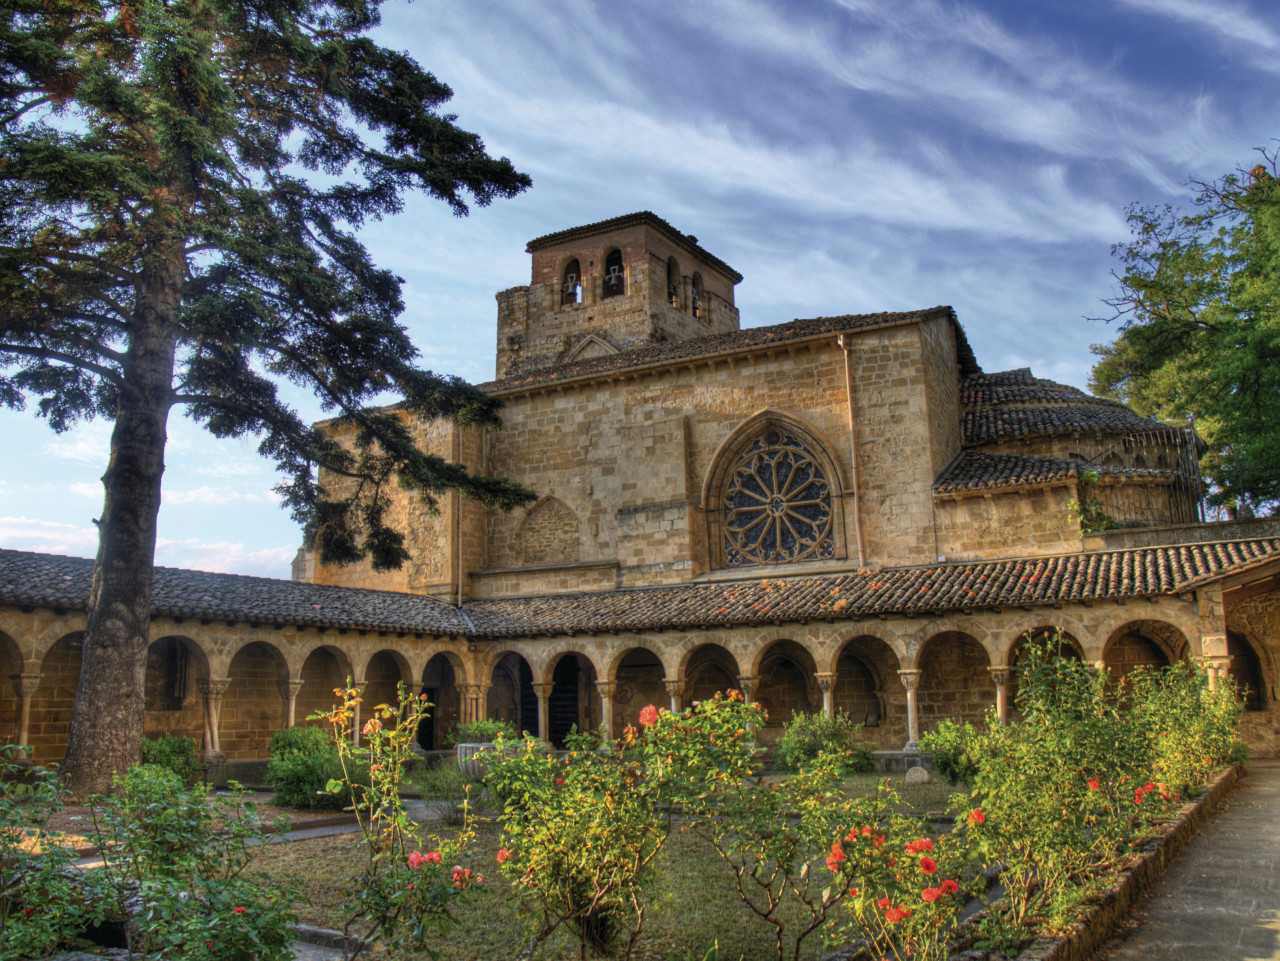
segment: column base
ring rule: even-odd
[[[908,740],[901,750],[904,753],[919,754],[919,748],[918,741],[914,740]]]

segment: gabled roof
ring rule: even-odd
[[[597,234],[638,225],[646,226],[658,231],[682,246],[693,251],[705,261],[714,265],[726,273],[736,285],[744,279],[739,272],[698,244],[695,236],[682,233],[666,221],[649,211],[640,211],[598,222],[562,230],[530,240],[526,246],[526,252],[532,253],[540,249],[590,237]]]
[[[461,634],[469,630],[464,616],[452,605],[427,597],[397,592],[356,589],[256,577],[157,567],[154,576],[152,614],[167,617],[419,632],[435,634]],[[89,559],[0,549],[0,603],[83,610],[89,596],[93,561]]]
[[[461,608],[416,595],[313,585],[288,581],[162,568],[156,570],[153,613],[162,616],[369,629],[493,638],[606,631],[630,631],[763,624],[826,618],[843,619],[1175,594],[1280,558],[1280,539],[1273,538],[1145,548],[1018,559],[910,567],[834,575],[712,583],[468,602]],[[87,600],[92,560],[0,549],[0,604],[81,609]]]
[[[963,375],[976,373],[979,368],[963,330],[949,306],[938,306],[923,310],[801,319],[777,325],[751,328],[705,337],[665,342],[566,365],[541,368],[479,385],[480,389],[490,393],[499,393],[548,384],[661,365],[667,363],[784,344],[818,336],[860,331],[937,319],[948,319],[953,325],[957,343],[957,358]]]

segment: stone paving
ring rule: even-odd
[[[1185,849],[1161,881],[1136,909],[1127,928],[1112,938],[1094,958],[1099,961],[1280,961],[1280,759],[1255,759],[1225,807]]]

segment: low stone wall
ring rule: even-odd
[[[1141,899],[1163,876],[1175,858],[1225,801],[1242,775],[1242,768],[1236,766],[1224,772],[1196,802],[1184,806],[1175,820],[1165,825],[1163,834],[1149,842],[1138,860],[1120,873],[1111,889],[1089,902],[1089,913],[1070,933],[1062,937],[1037,939],[1019,955],[1017,961],[1090,961]]]

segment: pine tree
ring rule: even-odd
[[[114,420],[77,699],[64,774],[77,795],[109,789],[111,773],[137,760],[142,731],[151,583],[168,417],[179,408],[220,438],[254,435],[287,478],[278,489],[324,563],[350,563],[368,556],[375,570],[399,566],[407,556],[402,535],[386,524],[389,484],[405,486],[431,506],[439,493],[453,488],[499,509],[526,503],[530,494],[509,481],[479,476],[415,448],[408,429],[410,419],[444,417],[492,429],[499,426],[499,403],[458,380],[414,367],[416,351],[400,324],[400,279],[374,265],[352,232],[367,220],[397,213],[407,190],[423,189],[458,213],[525,190],[531,181],[439,110],[452,92],[406,55],[377,46],[366,34],[379,23],[379,0],[7,0],[0,10],[0,402],[19,409],[30,396],[56,432],[95,415]],[[276,389],[281,381],[310,387],[354,443],[345,447],[301,419]],[[345,480],[342,498],[317,484],[321,465]],[[391,393],[401,398],[394,407],[374,406]]]

